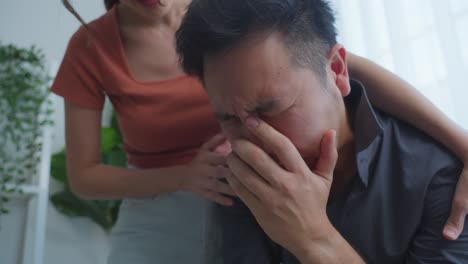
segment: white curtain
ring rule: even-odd
[[[407,80],[424,94],[450,117],[466,128],[468,127],[468,0],[333,0],[333,4],[337,14],[337,26],[339,33],[339,40],[350,51],[373,60]]]

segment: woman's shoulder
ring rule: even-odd
[[[111,41],[113,40],[114,36],[113,34],[115,29],[114,26],[114,11],[112,10],[107,12],[100,17],[90,22],[85,25],[81,25],[75,32],[70,39],[68,46],[68,49],[78,52],[93,49],[100,46],[108,46]]]

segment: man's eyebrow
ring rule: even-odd
[[[259,100],[254,108],[246,110],[247,113],[252,114],[269,112],[279,105],[279,103],[280,99],[278,98],[269,97],[264,99]],[[224,112],[214,112],[216,119],[220,121],[228,121],[233,119],[237,119],[239,118],[237,115],[231,114]]]

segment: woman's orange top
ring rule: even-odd
[[[69,43],[61,65],[52,87],[52,91],[61,96],[66,100],[82,107],[97,110],[102,110],[106,95],[110,99],[118,116],[121,130],[124,138],[124,148],[127,153],[129,164],[143,168],[164,167],[187,163],[194,157],[201,144],[220,131],[205,92],[200,82],[192,77],[184,76],[168,80],[149,82],[142,82],[135,80],[129,70],[125,56],[119,31],[117,17],[117,9],[113,8],[104,15],[88,25],[89,32],[83,26],[74,34]]]

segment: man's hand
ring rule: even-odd
[[[250,209],[258,222],[267,234],[274,240],[289,250],[298,257],[303,256],[313,243],[327,241],[336,231],[329,222],[326,212],[326,207],[333,178],[333,172],[337,159],[336,138],[336,132],[332,130],[326,132],[322,139],[320,155],[315,168],[311,171],[291,141],[267,124],[257,119],[250,117],[246,122],[252,134],[273,152],[281,166],[259,147],[246,140],[239,140],[232,143],[233,152],[227,160],[232,173],[227,179],[236,193]]]

